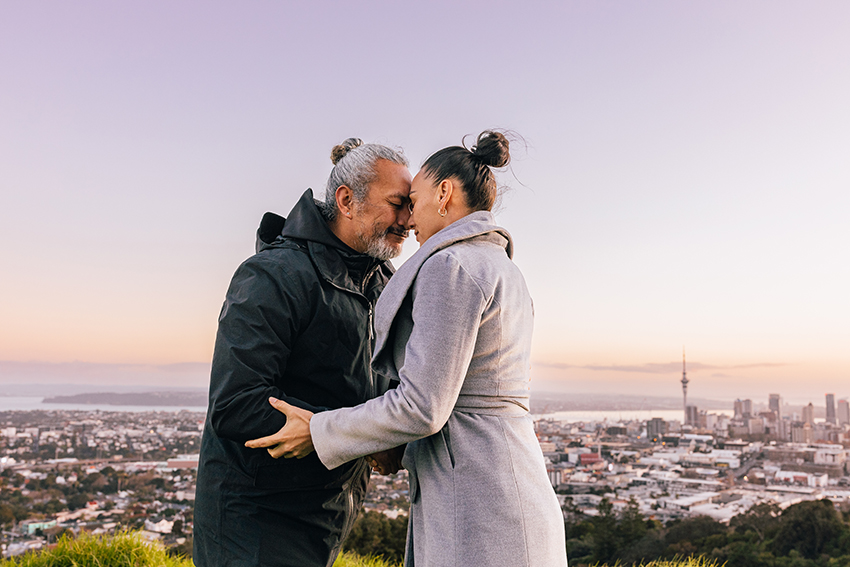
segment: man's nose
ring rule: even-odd
[[[408,207],[404,206],[397,217],[397,223],[405,229],[408,230],[411,228],[412,219],[412,215]]]

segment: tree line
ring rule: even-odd
[[[727,526],[707,516],[698,516],[664,523],[643,517],[634,498],[620,513],[616,513],[611,502],[605,497],[600,502],[595,516],[585,515],[568,500],[565,511],[568,555],[571,567],[601,563],[629,565],[658,559],[663,560],[693,556],[701,556],[729,567],[850,567],[850,509],[840,510],[828,499],[801,502],[782,510],[775,504],[758,504],[744,514],[733,517]]]
[[[597,507],[597,516],[583,514],[568,498],[565,508],[565,522],[569,563],[571,567],[594,565],[629,565],[694,556],[698,556],[727,567],[850,567],[850,506],[841,511],[828,499],[801,502],[783,510],[774,504],[758,504],[744,514],[733,517],[727,526],[707,516],[698,516],[662,523],[642,515],[635,500],[631,499],[621,512],[617,513],[609,499],[603,498]],[[379,512],[360,512],[343,548],[364,555],[377,555],[393,562],[400,562],[403,558],[408,519],[404,515],[392,520]]]

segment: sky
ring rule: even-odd
[[[763,400],[773,391],[792,401],[823,403],[824,392],[850,397],[850,4],[840,1],[591,2],[327,2],[46,2],[0,3],[0,383],[83,383],[205,387],[218,315],[231,274],[252,253],[256,228],[265,210],[285,215],[308,186],[321,193],[330,170],[329,149],[350,136],[403,148],[414,172],[430,153],[492,127],[514,130],[523,138],[512,145],[512,167],[498,178],[507,187],[496,218],[515,238],[515,254],[535,301],[532,390],[679,396],[683,347],[688,357],[689,396]],[[401,260],[418,246],[411,237]]]

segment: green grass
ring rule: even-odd
[[[170,557],[162,546],[146,542],[137,532],[123,532],[112,536],[95,536],[85,533],[75,538],[61,538],[54,548],[40,550],[0,561],[0,567],[194,567],[190,559]],[[334,567],[400,567],[379,558],[361,557],[352,553],[343,553],[334,564]]]
[[[639,567],[723,567],[716,562],[717,561],[707,559],[703,557],[689,557],[684,559],[662,560],[655,560],[645,563],[635,564]],[[627,567],[626,564],[616,563],[615,567]],[[596,567],[608,567],[605,565],[599,565]]]
[[[401,567],[400,564],[391,563],[386,561],[379,557],[366,557],[360,556],[351,552],[343,552],[335,562],[333,567]]]
[[[149,544],[137,533],[122,533],[112,536],[96,536],[84,534],[76,538],[61,538],[54,548],[30,553],[0,561],[0,567],[10,567],[14,566],[25,567],[193,567],[190,560],[169,557],[162,546]]]
[[[94,536],[86,533],[74,538],[61,538],[55,547],[0,561],[0,567],[194,567],[190,559],[170,557],[162,546],[146,542],[137,532],[123,532],[113,536]],[[380,558],[359,556],[350,552],[340,554],[333,567],[400,567],[400,565],[388,562]],[[653,561],[646,563],[641,563],[639,567],[721,567],[716,562],[700,557],[685,558],[668,561]],[[618,567],[627,567],[621,563]]]
[[[664,561],[656,560],[644,565],[644,567],[717,567],[717,561],[709,560],[703,557],[691,557],[683,560]]]

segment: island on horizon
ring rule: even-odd
[[[96,393],[85,393],[70,395],[62,395],[46,397],[42,400],[42,404],[97,404],[123,406],[177,406],[206,407],[208,400],[206,392],[192,391],[178,391],[174,392],[155,392],[113,393],[106,392]]]

